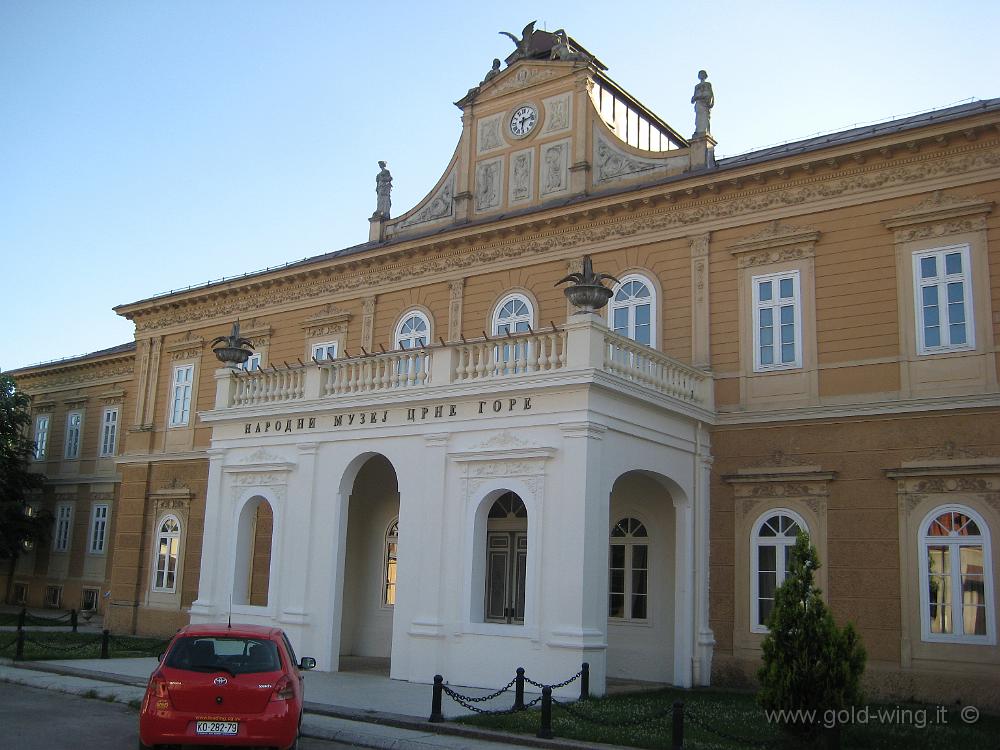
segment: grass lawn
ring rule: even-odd
[[[552,726],[554,735],[560,738],[650,748],[670,747],[672,731],[670,714],[673,702],[679,700],[685,704],[684,747],[693,750],[732,750],[750,747],[767,747],[785,750],[822,747],[822,742],[799,743],[790,739],[774,725],[768,723],[753,694],[710,689],[682,690],[668,689],[656,692],[608,697],[571,705],[569,709],[553,705]],[[1000,733],[1000,716],[981,716],[975,724],[965,724],[959,716],[958,707],[949,707],[942,718],[935,706],[915,704],[870,704],[868,723],[843,726],[841,748],[875,749],[938,750],[942,748],[962,748],[966,750],[997,750]],[[510,715],[498,716],[478,715],[457,720],[463,723],[515,733],[536,734],[540,716],[536,709]],[[883,722],[876,719],[875,712],[880,709],[885,712]],[[496,709],[509,708],[497,702]]]
[[[24,660],[66,659],[91,659],[100,657],[101,645],[101,636],[93,633],[49,632],[25,631]],[[109,643],[109,658],[116,658],[146,656],[156,656],[166,648],[167,640],[141,638],[126,636],[111,636]],[[15,632],[0,633],[0,656],[13,658],[15,654]]]

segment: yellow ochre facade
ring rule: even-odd
[[[281,623],[333,670],[341,653],[392,658],[392,676],[426,683],[436,671],[493,686],[492,666],[472,666],[477,649],[522,648],[557,671],[589,658],[600,690],[606,678],[628,676],[679,684],[751,685],[770,599],[795,529],[807,529],[823,563],[819,581],[837,622],[855,622],[868,653],[867,684],[879,695],[999,707],[1000,446],[997,336],[1000,318],[1000,100],[982,101],[716,161],[710,127],[711,90],[704,77],[695,94],[696,131],[688,138],[661,121],[609,78],[604,65],[571,38],[533,31],[507,61],[461,99],[462,131],[454,154],[421,203],[396,217],[380,199],[366,243],[283,267],[120,306],[115,311],[135,323],[135,347],[14,372],[38,416],[50,415],[44,506],[74,505],[72,551],[37,550],[13,573],[27,604],[42,605],[47,587],[62,586],[60,606],[81,606],[84,586],[103,591],[97,606],[113,631],[165,635],[190,621],[223,617],[232,595],[243,619]],[[618,278],[608,309],[578,315],[556,282],[582,265]],[[222,368],[210,345],[238,320],[260,361],[249,371]],[[104,568],[85,555],[83,523],[96,496],[110,508]],[[108,404],[121,410],[114,459],[100,457],[98,422]],[[67,413],[83,411],[81,458],[63,460]],[[561,622],[548,605],[559,565],[569,614]],[[440,486],[407,465],[414,453],[430,475],[441,465]],[[475,551],[487,541],[510,550],[510,558]],[[579,489],[579,525],[568,494]]]

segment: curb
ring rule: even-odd
[[[305,701],[302,737],[335,741],[373,748],[391,748],[395,750],[428,750],[439,746],[428,735],[438,735],[492,743],[499,745],[544,748],[554,750],[610,750],[621,746],[559,739],[546,739],[466,726],[449,722],[436,723],[410,716],[384,712],[355,709]],[[107,686],[118,686],[144,692],[148,680],[139,678],[34,662],[18,662],[5,658],[0,660],[0,666],[31,673],[49,674],[92,681]],[[0,674],[1,681],[76,695],[95,693],[97,699],[109,700],[127,705],[142,698],[142,692],[124,696],[117,692],[100,692],[100,686],[41,685],[26,674],[18,680],[18,675]],[[317,725],[308,726],[310,716],[395,728],[423,735],[425,739],[418,737],[397,737],[351,729],[328,729]]]

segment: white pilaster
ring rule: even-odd
[[[200,567],[198,598],[189,609],[193,620],[198,617],[203,622],[217,617],[222,599],[218,577],[228,562],[222,558],[230,545],[223,540],[223,475],[222,465],[226,451],[219,449],[209,449],[207,453],[209,457],[209,469],[206,493],[203,539],[212,543],[203,543]],[[228,606],[228,596],[224,603]]]

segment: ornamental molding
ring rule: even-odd
[[[241,324],[241,336],[251,341],[252,346],[257,350],[267,346],[272,332],[271,326],[267,323],[254,318],[245,324]]]
[[[134,368],[134,354],[103,362],[72,365],[53,365],[53,370],[14,376],[20,387],[33,396],[40,391],[93,383],[115,379],[122,380],[131,379]]]
[[[902,243],[951,235],[984,231],[987,225],[985,215],[953,220],[902,229],[897,229],[894,233],[894,242]]]
[[[774,219],[761,231],[730,246],[730,253],[737,258],[738,266],[744,268],[793,260],[813,258],[815,254],[815,245],[821,234],[817,229],[785,225]]]
[[[962,197],[947,195],[941,190],[937,190],[918,204],[895,214],[891,217],[882,221],[883,226],[889,229],[895,229],[920,223],[937,222],[988,213],[992,210],[994,202],[974,196]],[[978,218],[985,220],[985,215]]]
[[[179,479],[175,477],[168,483],[163,483],[158,489],[150,491],[149,497],[154,500],[157,507],[163,507],[162,503],[174,500],[183,502],[182,507],[187,507],[194,494],[190,487]]]
[[[353,314],[338,308],[331,304],[326,306],[316,314],[306,319],[302,325],[302,329],[306,332],[307,336],[314,337],[347,332],[348,323]]]
[[[103,406],[123,405],[126,392],[124,389],[116,389],[114,390],[106,391],[98,395],[98,398]]]
[[[170,359],[174,361],[197,358],[201,357],[205,342],[203,338],[194,334],[188,332],[179,339],[165,345],[162,349],[170,355]]]
[[[510,92],[528,87],[566,75],[571,72],[572,68],[556,68],[547,64],[543,66],[521,66],[517,71],[507,75],[502,75],[493,81],[493,86],[483,86],[477,101],[480,103]]]
[[[829,496],[829,483],[836,479],[837,473],[833,471],[824,471],[820,467],[794,464],[788,466],[774,465],[742,469],[734,474],[724,475],[722,480],[733,486],[735,498],[739,501],[758,499],[795,499],[799,500],[822,499],[824,504]],[[788,460],[783,453],[777,451],[771,456],[782,462]]]
[[[689,238],[691,257],[692,259],[705,258],[709,257],[711,233],[705,233],[700,235],[696,235]]]
[[[390,229],[394,232],[418,225],[439,221],[453,216],[454,210],[455,187],[457,168],[453,168],[427,202],[410,216],[405,216],[397,223],[388,225],[386,230]]]
[[[481,476],[505,475],[531,473],[536,471],[544,474],[544,461],[555,455],[555,448],[532,444],[512,433],[505,430],[466,450],[458,451],[449,454],[450,458],[457,463],[480,464],[469,469],[470,475]]]
[[[648,172],[666,170],[675,159],[655,159],[643,158],[631,155],[616,145],[602,133],[596,122],[594,128],[594,141],[593,162],[595,166],[594,173],[594,184],[600,184],[631,179]]]
[[[891,167],[862,166],[838,178],[815,178],[807,182],[743,191],[735,195],[713,195],[678,206],[668,204],[631,214],[629,218],[611,217],[577,229],[567,222],[526,240],[515,233],[482,244],[466,239],[459,248],[433,258],[407,263],[403,260],[421,252],[418,248],[404,249],[386,258],[386,264],[377,269],[358,264],[355,274],[338,267],[322,271],[318,279],[315,270],[275,282],[264,295],[253,286],[188,302],[167,305],[134,316],[138,332],[184,325],[210,318],[230,316],[329,295],[369,293],[375,288],[401,284],[412,286],[420,277],[476,270],[490,263],[514,261],[560,251],[578,253],[581,246],[621,240],[635,243],[637,234],[681,230],[711,222],[725,222],[776,210],[806,206],[810,203],[845,198],[880,190],[889,190],[928,180],[948,178],[1000,167],[1000,148],[968,147],[966,151],[947,157],[918,157]],[[439,244],[430,244],[422,252],[443,247]]]

